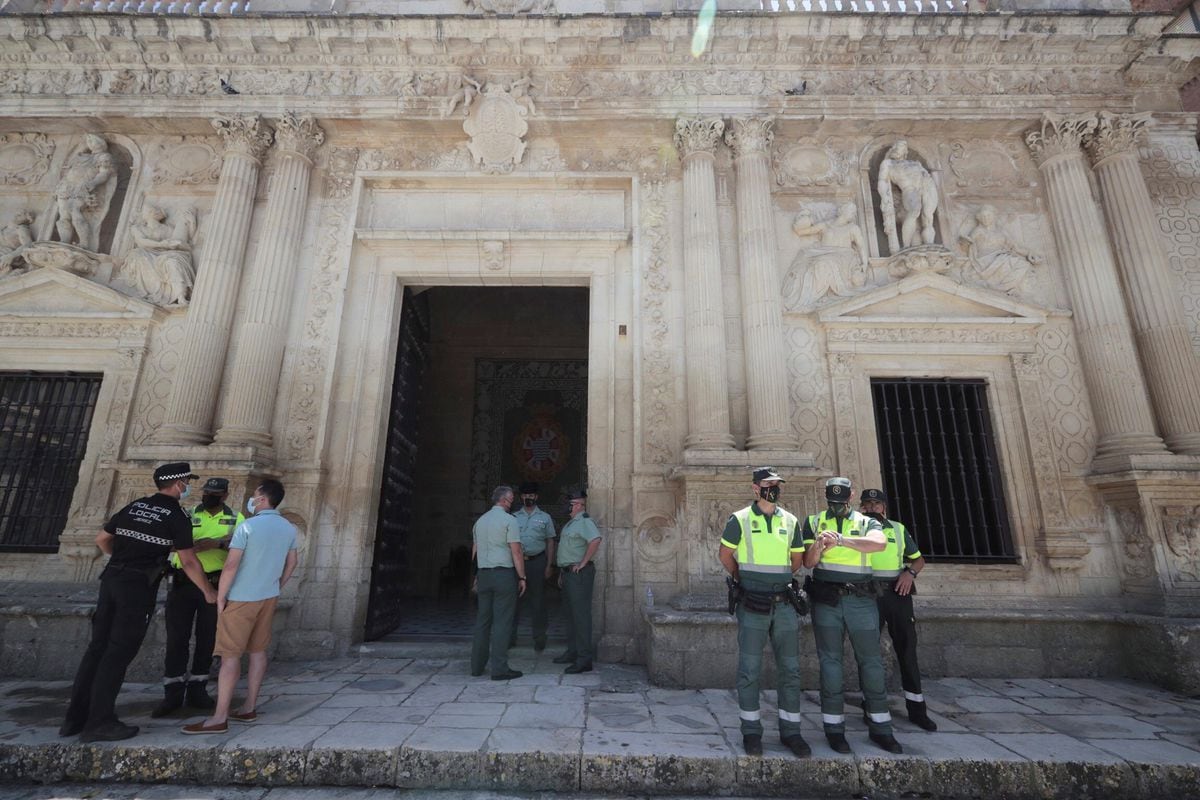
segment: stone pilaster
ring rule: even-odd
[[[724,130],[724,122],[718,118],[679,118],[676,123],[675,145],[681,157],[683,170],[684,253],[686,320],[685,339],[688,421],[688,434],[684,445],[690,450],[730,449],[735,445],[730,430],[728,380],[722,294],[717,205],[714,172],[714,151]]]
[[[749,419],[748,449],[794,450],[798,445],[792,432],[790,418],[790,394],[787,388],[783,352],[786,346],[783,331],[777,247],[771,191],[769,153],[773,135],[773,118],[739,116],[725,135],[726,142],[734,151],[737,182],[736,193],[739,256]]]
[[[1095,115],[1064,117],[1046,113],[1040,127],[1027,133],[1025,139],[1043,175],[1054,231],[1072,301],[1075,328],[1097,428],[1096,458],[1165,452],[1165,445],[1155,432],[1151,407],[1125,308],[1120,283],[1100,213],[1091,195],[1081,141],[1097,128]]]
[[[306,210],[313,153],[324,141],[324,134],[314,118],[287,113],[276,123],[276,159],[268,190],[262,237],[240,301],[241,316],[231,352],[230,367],[226,370],[219,429],[214,440],[217,444],[271,446],[271,424],[284,353],[287,322],[296,270],[298,246],[303,234],[302,225]]]
[[[262,156],[271,143],[272,131],[256,115],[215,119],[211,123],[226,143],[222,165],[211,213],[207,222],[207,240],[200,259],[187,316],[187,332],[183,340],[171,396],[163,425],[156,434],[156,441],[172,444],[207,444],[212,438],[213,423],[247,244]]]
[[[1139,163],[1136,141],[1151,120],[1149,114],[1121,115],[1101,112],[1096,130],[1083,141],[1094,165],[1131,314],[1135,335],[1156,417],[1168,448],[1177,453],[1200,455],[1200,364],[1192,347],[1179,292],[1165,257],[1152,204]]]

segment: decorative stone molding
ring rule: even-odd
[[[553,13],[555,9],[554,0],[465,0],[466,4],[472,8],[486,13],[511,15],[524,14],[538,14]]]
[[[527,96],[515,97],[510,90],[493,82],[489,82],[480,101],[470,108],[467,118],[463,124],[463,130],[471,139],[467,146],[476,164],[487,174],[509,174],[521,160],[526,148],[523,138],[529,129],[526,119],[530,112],[531,103],[520,103],[518,99],[528,100]]]
[[[643,286],[642,307],[644,338],[642,361],[644,416],[642,422],[642,453],[645,461],[652,464],[668,464],[675,460],[674,416],[678,405],[672,376],[673,358],[667,302],[672,289],[668,271],[670,239],[667,227],[668,213],[664,182],[659,180],[645,183],[640,199],[641,215],[641,232],[645,253],[642,275]]]
[[[725,129],[725,122],[720,117],[698,118],[679,117],[676,121],[674,140],[675,146],[681,157],[685,158],[698,153],[712,155]]]
[[[293,153],[303,157],[311,162],[316,150],[325,141],[325,134],[313,116],[299,115],[293,112],[286,112],[275,124],[275,146],[282,153]]]
[[[1190,582],[1200,582],[1200,505],[1166,505],[1160,508],[1165,542],[1173,557],[1174,579]]]
[[[259,116],[246,116],[218,117],[211,121],[212,126],[223,139],[227,153],[242,154],[260,162],[273,139],[273,130],[264,123]]]
[[[955,140],[946,145],[945,162],[953,179],[952,193],[965,194],[985,194],[990,197],[996,190],[1006,190],[1030,186],[1035,183],[1023,173],[1018,161],[1020,144],[1014,141],[986,139]]]
[[[802,139],[786,149],[777,149],[774,154],[773,161],[776,182],[779,186],[792,188],[846,185],[851,172],[851,158],[836,148],[830,140],[821,145],[811,139]]]
[[[221,167],[221,154],[209,138],[185,136],[172,144],[160,144],[155,147],[151,180],[154,185],[170,185],[189,186],[215,184],[219,178]]]
[[[1155,123],[1150,112],[1133,115],[1120,115],[1103,111],[1099,113],[1096,126],[1084,139],[1084,146],[1093,164],[1098,165],[1110,157],[1127,152],[1132,152],[1136,155],[1137,141],[1144,131]]]
[[[911,275],[925,273],[944,274],[956,267],[961,268],[963,259],[941,245],[927,244],[903,250],[887,258],[885,265],[888,274],[895,279],[902,279]]]
[[[30,186],[39,183],[48,170],[55,148],[55,142],[42,133],[10,133],[0,135],[0,184],[23,186]]]
[[[1089,114],[1074,116],[1066,116],[1045,112],[1039,128],[1026,132],[1024,139],[1039,167],[1057,156],[1079,152],[1083,139],[1097,128],[1097,120],[1095,115]]]
[[[488,240],[479,242],[481,264],[488,271],[503,271],[508,267],[509,253],[506,242],[502,240]]]
[[[732,121],[733,125],[725,134],[724,138],[727,145],[731,147],[736,158],[742,158],[748,155],[768,152],[774,138],[773,126],[775,117],[735,117]]]

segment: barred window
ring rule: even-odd
[[[65,526],[103,375],[66,372],[0,372],[0,551],[39,552],[57,552],[59,537]]]
[[[986,381],[979,379],[900,378],[871,380],[884,489],[889,498],[889,515],[910,527],[929,561],[968,563],[1016,563],[1016,559],[989,409]]]

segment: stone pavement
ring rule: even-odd
[[[1200,798],[1200,700],[1121,681],[960,679],[929,680],[925,691],[940,732],[922,733],[903,718],[903,701],[895,697],[893,709],[905,755],[893,757],[870,744],[854,707],[847,709],[852,755],[837,755],[823,741],[815,690],[808,692],[804,711],[813,758],[797,760],[779,744],[771,691],[765,694],[765,757],[756,760],[742,755],[735,700],[730,690],[669,690],[649,686],[643,668],[605,664],[592,673],[567,677],[551,660],[555,651],[535,655],[528,646],[511,650],[512,665],[528,674],[507,684],[469,676],[466,656],[453,648],[440,657],[370,657],[272,665],[260,707],[260,723],[235,727],[228,736],[183,736],[177,730],[188,718],[152,720],[147,717],[162,691],[153,684],[128,684],[117,705],[124,720],[143,726],[143,734],[126,742],[88,746],[56,735],[67,691],[66,682],[0,682],[0,777],[15,794],[21,784],[62,782],[194,783],[203,786],[395,786],[416,789],[579,792],[618,795],[678,794],[829,797],[922,795],[930,797]]]

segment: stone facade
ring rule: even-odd
[[[570,286],[587,288],[587,472],[590,508],[604,532],[595,610],[602,659],[653,662],[655,614],[637,614],[648,589],[711,628],[701,608],[722,588],[715,539],[730,511],[748,501],[748,466],[768,463],[788,472],[786,507],[814,511],[824,478],[844,473],[861,486],[882,481],[869,379],[918,375],[986,379],[1016,559],[995,565],[933,563],[922,577],[922,600],[959,625],[998,603],[1043,614],[1200,616],[1200,315],[1200,168],[1195,115],[1181,110],[1178,88],[1195,75],[1195,39],[1161,37],[1172,16],[1135,13],[1116,0],[1091,15],[1061,1],[1014,13],[1003,3],[940,2],[890,15],[819,2],[723,4],[705,41],[693,5],[628,2],[338,2],[334,13],[276,1],[210,15],[93,12],[29,15],[20,0],[0,11],[0,362],[5,369],[103,371],[104,379],[74,500],[58,553],[0,555],[0,579],[91,580],[98,570],[93,534],[110,511],[145,490],[156,462],[188,459],[199,473],[235,476],[235,496],[264,474],[288,484],[287,513],[302,529],[302,565],[282,649],[292,653],[342,653],[363,637],[397,334],[404,287]]]

